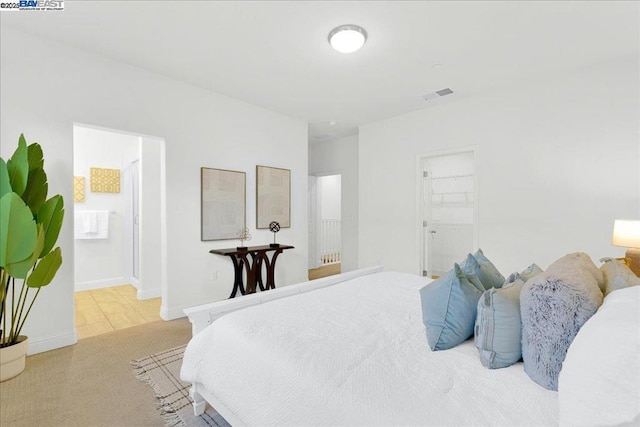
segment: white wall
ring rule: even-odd
[[[150,137],[142,137],[140,147],[140,181],[139,186],[141,190],[139,201],[140,231],[139,276],[139,286],[137,294],[138,299],[146,299],[161,296],[162,275],[159,266],[163,261],[162,256],[162,243],[161,234],[163,229],[162,206],[162,196],[165,187],[164,174],[162,167],[165,163],[163,156],[164,150],[163,145],[165,141]]]
[[[128,283],[123,263],[124,239],[124,189],[121,182],[121,193],[104,193],[91,191],[90,170],[91,167],[123,170],[123,158],[138,154],[139,148],[139,137],[84,127],[73,126],[73,141],[74,159],[73,168],[75,176],[85,177],[85,202],[74,202],[74,209],[79,210],[109,210],[109,237],[105,239],[77,239],[74,246],[75,258],[75,290],[85,290]]]
[[[342,192],[341,198],[342,222],[342,250],[341,271],[345,272],[358,269],[358,212],[359,208],[358,179],[359,162],[358,157],[358,147],[359,143],[358,136],[351,136],[329,142],[319,143],[309,145],[309,175],[316,175],[341,174]]]
[[[137,299],[157,298],[162,296],[162,269],[157,266],[163,265],[163,231],[166,227],[163,219],[165,210],[163,204],[166,185],[165,173],[165,139],[141,135],[131,135],[139,141],[139,150],[126,156],[124,160],[122,181],[125,201],[124,230],[124,273],[129,283],[137,288]],[[138,180],[138,225],[134,224],[134,176],[136,172]],[[138,230],[138,265],[137,278],[134,270],[134,231],[136,226]]]
[[[595,261],[604,256],[621,256],[625,250],[610,245],[614,218],[635,218],[640,207],[640,188],[638,184],[640,139],[638,56],[576,71],[569,75],[560,76],[503,89],[360,127],[360,192],[359,265],[364,266],[380,262],[389,269],[418,273],[419,253],[416,214],[416,158],[419,153],[474,145],[478,145],[479,245],[503,273],[508,274],[535,262],[544,268],[560,256],[573,251],[586,251]]]
[[[252,230],[252,244],[268,243],[271,237],[268,230],[255,231],[255,164],[292,169],[292,227],[281,231],[278,237],[280,242],[297,246],[279,257],[276,272],[276,283],[280,286],[306,280],[307,248],[307,123],[297,120],[133,67],[3,26],[1,30],[0,63],[0,127],[3,157],[11,154],[22,131],[30,141],[38,140],[44,148],[51,194],[61,193],[67,203],[67,213],[59,241],[65,260],[55,280],[41,295],[25,328],[25,333],[30,335],[31,353],[75,342],[73,303],[74,266],[72,202],[73,150],[73,122],[82,123],[165,138],[166,144],[166,261],[154,267],[166,270],[166,283],[163,289],[162,315],[166,318],[181,317],[183,308],[229,297],[232,288],[233,273],[230,260],[207,253],[211,249],[237,246],[237,241],[200,242],[200,166],[217,167],[247,172],[247,224]],[[216,271],[218,280],[210,279]]]

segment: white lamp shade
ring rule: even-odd
[[[353,25],[345,25],[336,28],[329,33],[329,42],[334,49],[342,53],[350,53],[358,50],[364,45],[367,36],[366,32],[363,28]]]
[[[640,248],[640,220],[615,220],[612,241],[613,245],[631,248]]]

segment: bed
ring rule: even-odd
[[[504,369],[490,370],[482,366],[472,339],[450,350],[433,352],[428,346],[423,325],[419,292],[430,280],[410,274],[383,271],[379,268],[370,268],[334,277],[281,288],[268,292],[185,310],[193,324],[194,336],[186,349],[181,378],[194,384],[191,391],[196,414],[203,413],[207,401],[232,425],[500,425],[559,425],[558,393],[544,389],[529,379],[521,362]]]

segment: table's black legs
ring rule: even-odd
[[[252,259],[254,275],[257,286],[263,291],[269,288],[265,288],[264,283],[262,277],[262,268],[263,260],[267,268],[268,271],[269,267],[269,261],[267,256],[265,252],[257,252],[252,254]]]
[[[279,254],[284,251],[280,249],[275,251],[270,262],[267,258],[265,253],[265,261],[267,268],[267,276],[266,289],[275,289],[275,266],[276,260]]]
[[[242,295],[255,293],[258,287],[262,291],[270,289],[275,289],[275,264],[278,256],[285,249],[294,248],[291,246],[275,249],[271,247],[257,247],[253,250],[249,249],[245,251],[223,252],[211,251],[211,252],[231,257],[234,269],[234,286],[231,294],[229,298],[234,298],[238,292]],[[266,283],[262,276],[263,264],[266,271]],[[268,252],[274,252],[270,260],[268,256]],[[247,259],[249,254],[252,260]],[[246,273],[246,286],[244,278]]]
[[[229,255],[232,261],[234,266],[234,285],[233,290],[229,298],[233,298],[236,296],[236,292],[240,291],[241,295],[245,295],[245,290],[243,284],[243,275],[242,271],[244,262],[240,259],[237,258],[233,255]]]

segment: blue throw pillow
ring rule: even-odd
[[[486,290],[493,287],[500,288],[505,280],[504,276],[500,273],[493,263],[485,256],[481,249],[478,249],[473,255],[480,267],[480,271],[478,275]]]
[[[468,254],[466,259],[460,266],[467,276],[473,274],[479,279],[482,285],[482,291],[495,287],[498,288],[502,286],[504,282],[504,278],[495,267],[484,255],[480,249],[474,254]]]
[[[478,303],[474,342],[479,352],[482,365],[490,369],[495,369],[507,367],[519,361],[521,357],[521,335],[520,294],[524,284],[523,280],[518,279],[509,286],[499,289],[493,288],[484,292]]]
[[[503,287],[515,282],[520,279],[525,282],[532,277],[536,276],[538,274],[543,273],[543,270],[536,264],[534,263],[521,272],[515,272],[508,276],[505,280]]]
[[[478,300],[482,293],[467,278],[459,265],[455,264],[453,269],[420,290],[423,318],[426,329],[427,338],[430,348],[435,351],[449,349],[463,342],[473,334]]]
[[[478,276],[480,271],[480,267],[478,263],[472,255],[468,254],[465,260],[460,266],[468,280],[473,285],[482,292],[484,292],[485,288]]]

